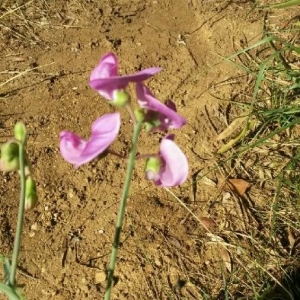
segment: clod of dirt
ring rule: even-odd
[[[95,275],[94,280],[95,278],[95,283],[101,283],[105,281],[106,279],[106,273],[103,271],[98,271],[100,272],[96,272]]]

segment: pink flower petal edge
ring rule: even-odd
[[[169,99],[166,105],[162,103],[154,97],[150,90],[144,85],[140,81],[136,85],[136,92],[140,106],[145,109],[150,111],[154,111],[159,114],[159,118],[161,125],[156,129],[161,130],[166,130],[170,128],[177,129],[182,127],[187,122],[185,118],[179,115],[176,111],[176,107],[174,103]]]
[[[160,155],[163,160],[164,164],[160,169],[159,174],[159,179],[154,183],[157,185],[167,187],[177,186],[185,182],[188,176],[188,163],[187,159],[185,155],[182,151],[173,141],[171,136],[167,136],[161,141],[160,148]]]
[[[87,142],[74,133],[67,131],[62,131],[60,134],[60,150],[63,157],[66,161],[72,164],[77,168],[82,165],[92,160],[105,151],[115,139],[119,132],[121,122],[119,113],[113,113],[104,115],[97,119],[92,125],[92,133],[90,138]]]
[[[116,55],[110,52],[102,56],[97,66],[91,72],[89,85],[101,95],[108,100],[113,100],[114,96],[114,91],[125,88],[131,82],[138,82],[146,80],[155,74],[161,71],[161,68],[155,67],[149,68],[133,74],[121,76],[118,75],[118,63]]]

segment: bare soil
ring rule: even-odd
[[[198,218],[210,218],[216,222],[216,231],[226,239],[226,232],[243,230],[244,218],[234,197],[222,203],[221,190],[212,183],[217,181],[218,175],[214,170],[208,176],[212,181],[192,183],[197,173],[209,170],[216,166],[215,150],[220,146],[214,139],[228,124],[232,110],[230,101],[247,101],[248,77],[235,66],[226,62],[223,58],[262,38],[263,14],[257,10],[251,10],[253,3],[249,1],[170,0],[156,1],[127,0],[81,1],[21,1],[2,1],[0,24],[1,51],[0,69],[1,73],[0,96],[0,142],[4,142],[11,136],[13,125],[19,120],[24,121],[29,131],[28,152],[38,184],[39,205],[26,215],[17,281],[22,287],[27,299],[101,299],[105,289],[105,281],[119,200],[125,175],[126,161],[111,156],[95,161],[76,170],[63,160],[59,152],[58,137],[61,130],[71,130],[85,137],[89,136],[91,124],[98,116],[116,110],[87,85],[90,72],[104,53],[112,51],[118,55],[122,75],[148,67],[159,66],[165,69],[147,83],[157,98],[164,101],[170,98],[176,103],[179,112],[188,119],[188,125],[176,132],[176,141],[189,159],[190,179],[181,187],[172,189],[173,193],[187,205]],[[224,276],[241,278],[234,270],[228,271],[228,252],[216,247],[204,227],[165,190],[143,179],[143,162],[138,162],[132,184],[116,272],[116,281],[113,290],[113,299],[223,299]],[[19,190],[19,180],[17,174],[0,174],[0,253],[10,257],[14,238]],[[125,154],[129,152],[132,126],[126,111],[122,112],[122,131],[112,149]],[[142,153],[157,152],[159,136],[142,134],[138,151]],[[251,291],[251,280],[245,277],[230,286],[232,300]]]

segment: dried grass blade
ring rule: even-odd
[[[225,139],[234,133],[244,122],[248,117],[249,116],[242,116],[244,117],[239,117],[234,120],[230,123],[228,127],[216,137],[216,140],[219,141]]]

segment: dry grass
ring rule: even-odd
[[[153,221],[148,219],[147,223],[156,225],[150,228],[135,219],[140,213],[129,207],[128,223],[124,233],[135,232],[136,249],[125,249],[129,254],[135,251],[138,262],[132,262],[137,269],[137,274],[145,274],[139,281],[149,288],[149,299],[159,299],[163,296],[169,299],[300,299],[299,281],[300,265],[298,258],[300,254],[300,204],[299,167],[300,157],[297,150],[300,143],[299,86],[299,54],[294,47],[299,47],[299,20],[297,16],[287,14],[283,22],[279,22],[269,13],[266,29],[266,42],[235,55],[248,77],[249,86],[240,97],[229,103],[236,117],[247,116],[223,139],[226,145],[240,129],[242,133],[229,149],[220,155],[215,155],[213,165],[195,175],[189,190],[184,193],[187,197],[183,199],[167,190],[164,201],[168,204],[162,205],[154,196],[152,205]],[[67,16],[60,13],[57,24],[50,24],[43,8],[49,4],[43,0],[40,7],[32,1],[19,5],[8,5],[5,0],[3,13],[0,17],[1,41],[11,40],[11,49],[17,48],[14,43],[21,43],[25,46],[41,43],[37,28],[45,26],[76,26],[76,13]],[[244,194],[233,191],[225,191],[217,183],[223,178],[242,178],[252,185]],[[6,77],[0,87],[5,87],[18,78],[40,68],[39,66],[17,71],[4,70],[0,74]],[[213,197],[206,203],[202,203],[200,212],[195,187],[199,190],[207,188],[213,191]],[[156,209],[162,215],[172,215],[165,223],[174,229],[170,232],[154,218]],[[0,58],[22,63],[22,53],[15,54],[12,50],[12,56]],[[136,207],[144,207],[140,195],[135,202]],[[158,245],[156,249],[145,248],[150,242]],[[171,275],[167,278],[162,278],[161,272]],[[248,126],[251,120],[255,120],[253,128]],[[279,40],[269,39],[270,34]],[[227,122],[234,120],[233,114]],[[149,194],[146,198],[149,202]]]
[[[252,185],[246,194],[221,192],[213,204],[213,218],[219,225],[218,231],[201,239],[202,252],[212,243],[224,248],[228,255],[219,250],[219,266],[210,274],[204,272],[205,268],[199,269],[200,277],[206,287],[206,292],[202,294],[203,299],[212,299],[218,286],[220,292],[214,299],[300,299],[300,206],[299,202],[300,186],[300,155],[298,150],[300,142],[300,85],[299,78],[300,72],[299,19],[287,10],[281,17],[285,20],[284,27],[280,27],[283,21],[269,14],[270,18],[266,19],[265,38],[256,44],[236,53],[227,60],[237,64],[232,58],[239,58],[239,66],[247,72],[249,79],[249,90],[245,93],[252,93],[252,97],[241,97],[231,102],[237,112],[235,118],[243,118],[238,122],[232,119],[227,122],[234,122],[221,134],[220,139],[225,139],[227,147],[223,148],[214,168],[210,167],[197,175],[196,182],[202,182],[206,178],[220,178],[220,174],[228,178],[242,178]],[[204,183],[211,185],[211,180]]]

